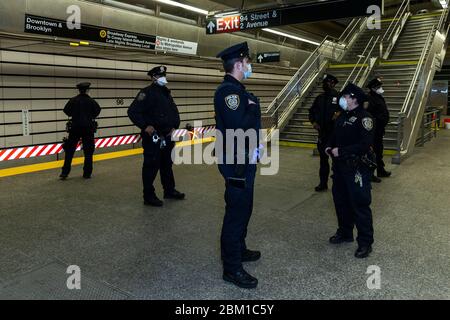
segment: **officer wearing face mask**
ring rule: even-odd
[[[175,181],[172,166],[172,161],[171,154],[175,144],[171,139],[171,135],[175,129],[178,129],[180,125],[180,119],[178,109],[171,95],[171,91],[166,86],[168,83],[166,76],[167,69],[164,65],[151,69],[148,73],[152,80],[152,84],[141,90],[131,105],[128,110],[128,116],[135,125],[141,129],[142,143],[144,151],[144,160],[142,172],[142,176],[144,188],[143,193],[145,205],[160,207],[164,204],[156,195],[153,183],[159,170],[164,191],[164,199],[183,200],[186,196],[175,189]]]
[[[350,82],[343,90],[339,103],[343,111],[336,120],[335,128],[325,151],[333,158],[333,196],[338,222],[338,231],[328,240],[333,244],[340,244],[346,242],[353,242],[353,230],[355,224],[358,232],[358,248],[355,253],[355,258],[367,258],[372,250],[373,238],[373,232],[372,213],[370,208],[371,200],[371,179],[373,167],[373,161],[369,158],[374,135],[374,122],[370,114],[364,109],[363,105],[367,98],[363,90]]]
[[[385,170],[385,164],[383,160],[383,150],[384,152],[383,138],[385,134],[385,130],[390,118],[389,112],[383,95],[384,91],[382,87],[382,82],[378,77],[369,82],[367,86],[369,89],[369,103],[367,111],[374,117],[375,123],[374,150],[376,155],[377,165],[377,179],[374,175],[373,180],[376,182],[380,182],[380,178],[388,177],[391,176],[391,172]]]
[[[219,170],[225,181],[225,201],[226,205],[221,237],[221,252],[223,264],[223,279],[242,288],[255,288],[259,281],[244,270],[242,263],[260,259],[261,252],[249,250],[246,245],[247,228],[253,208],[254,183],[256,172],[256,164],[253,160],[253,155],[258,149],[258,134],[261,127],[261,115],[259,99],[247,91],[242,81],[249,78],[253,72],[249,59],[249,45],[245,42],[229,48],[216,55],[223,60],[223,64],[226,74],[221,85],[217,88],[214,99],[216,118],[216,127],[224,139],[216,143],[216,156],[219,149]],[[233,146],[235,138],[227,140],[226,135],[230,130],[234,133],[240,129],[247,133],[256,135],[256,147],[246,142],[244,146]]]
[[[90,179],[93,169],[93,156],[95,149],[95,143],[94,136],[97,129],[97,123],[95,120],[99,115],[101,111],[99,104],[92,98],[88,94],[91,83],[87,82],[84,82],[77,85],[80,94],[69,101],[63,110],[65,114],[71,118],[68,124],[69,137],[65,142],[63,147],[65,151],[65,160],[60,177],[63,180],[67,179],[71,170],[71,166],[74,154],[77,148],[78,143],[81,139],[83,146],[84,157],[83,178]]]
[[[312,106],[309,110],[309,119],[313,126],[318,132],[318,139],[317,146],[320,157],[320,171],[319,169],[320,184],[315,189],[316,192],[324,191],[328,189],[328,180],[330,171],[329,158],[325,151],[326,146],[334,127],[334,121],[339,112],[338,98],[339,94],[334,88],[338,82],[337,78],[330,74],[325,74],[323,80],[323,87],[324,93],[323,93],[316,97]]]

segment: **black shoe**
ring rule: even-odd
[[[251,289],[257,287],[258,281],[257,279],[253,277],[244,270],[242,268],[242,270],[235,273],[228,273],[224,272],[223,275],[223,280],[230,282],[241,288]]]
[[[62,174],[59,176],[60,180],[66,180],[68,178],[68,174]]]
[[[318,192],[322,192],[328,190],[328,187],[325,185],[319,185],[315,187],[315,191]]]
[[[358,258],[367,258],[372,251],[372,247],[370,245],[368,246],[359,246],[355,253],[355,257]]]
[[[383,170],[384,171],[378,172],[377,176],[381,178],[391,177],[389,176],[391,176],[391,172]]]
[[[163,206],[163,201],[156,197],[156,195],[152,197],[144,200],[144,204],[148,206],[161,207]]]
[[[261,257],[261,252],[259,251],[252,251],[247,249],[242,255],[241,260],[243,262],[250,262],[259,260]]]
[[[176,190],[172,190],[174,191],[168,193],[164,193],[164,199],[170,199],[183,200],[185,198],[185,194],[180,192]]]
[[[91,175],[83,174],[83,178],[86,179],[91,179]]]
[[[330,237],[329,242],[333,244],[338,244],[345,243],[343,242],[349,243],[354,241],[353,237],[344,237],[338,234],[333,235],[335,236]]]
[[[371,180],[372,182],[377,183],[381,183],[382,181],[382,180],[374,175],[372,175]]]

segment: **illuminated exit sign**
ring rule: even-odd
[[[265,28],[302,23],[365,16],[370,16],[376,14],[376,12],[383,13],[383,0],[328,0],[326,1],[310,2],[306,3],[263,10],[242,12],[240,14],[222,17],[210,16],[206,18],[206,34],[230,33],[240,31]]]
[[[271,11],[264,12],[252,13],[236,15],[217,18],[207,20],[206,27],[207,34],[228,33],[257,28],[264,28],[274,26],[280,24],[280,15],[278,10],[269,10]]]

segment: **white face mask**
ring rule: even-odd
[[[382,95],[384,92],[383,88],[381,86],[380,88],[376,90],[376,93],[380,95]]]
[[[161,77],[156,80],[158,81],[156,81],[158,85],[162,86],[166,86],[168,83],[167,79],[165,78],[167,77]]]
[[[339,101],[339,104],[341,108],[345,111],[349,110],[348,109],[348,105],[347,100],[343,97],[341,97]]]
[[[244,72],[244,79],[247,79],[251,77],[252,73],[252,65],[250,64],[247,65],[248,67],[247,71]]]

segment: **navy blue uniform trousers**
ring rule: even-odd
[[[219,170],[225,180],[225,201],[226,205],[221,237],[221,253],[225,272],[233,273],[242,270],[242,253],[247,249],[245,240],[247,233],[247,229],[253,208],[254,184],[256,173],[256,165],[252,164],[246,166],[245,174],[246,182],[245,188],[239,188],[231,185],[227,182],[227,178],[231,177],[235,177],[235,165],[219,165]]]
[[[154,143],[151,136],[146,133],[142,133],[142,143],[144,151],[143,153],[144,157],[142,172],[142,177],[144,189],[143,192],[145,201],[155,196],[154,182],[159,170],[162,185],[165,193],[172,193],[175,189],[175,181],[172,168],[173,162],[171,156],[172,151],[175,146],[174,142],[167,138],[167,146],[161,150],[160,143]]]
[[[373,234],[372,213],[370,208],[371,200],[371,179],[372,173],[367,167],[354,168],[349,166],[344,162],[337,162],[333,164],[333,186],[332,191],[339,227],[337,233],[342,236],[348,238],[353,238],[353,229],[355,224],[358,232],[357,242],[361,246],[371,245],[373,242]]]

